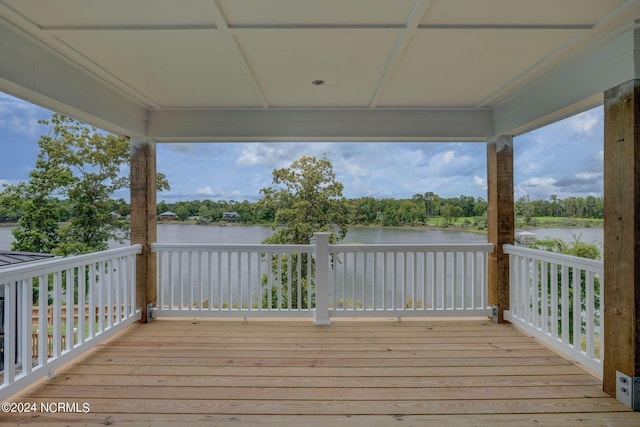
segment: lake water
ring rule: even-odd
[[[270,226],[203,226],[179,224],[159,224],[158,229],[158,242],[230,243],[247,244],[258,244],[274,233]],[[391,244],[400,243],[412,244],[419,243],[463,243],[467,242],[480,243],[486,243],[486,235],[462,232],[434,231],[391,228],[353,227],[349,231],[346,237],[341,243]]]
[[[243,226],[233,225],[225,227],[215,226],[203,226],[187,224],[158,224],[158,241],[170,243],[221,243],[258,244],[274,233],[269,226]],[[343,242],[348,243],[381,244],[413,244],[432,243],[436,244],[449,243],[486,243],[486,235],[466,232],[452,231],[404,229],[396,228],[352,227]],[[602,246],[603,238],[603,228],[578,228],[564,229],[552,228],[530,229],[539,238],[560,238],[566,241],[571,241],[576,235],[585,243],[596,243]],[[0,250],[9,250],[13,237],[11,233],[11,227],[0,226]],[[112,247],[121,246],[114,243]]]

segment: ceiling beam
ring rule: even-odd
[[[402,31],[399,35],[391,53],[388,58],[380,78],[377,83],[373,94],[369,103],[369,108],[376,108],[380,99],[392,78],[396,70],[402,59],[407,48],[413,39],[419,25],[431,4],[431,0],[416,0],[413,8],[407,20],[405,31]]]
[[[490,110],[470,109],[320,109],[254,109],[218,110],[195,109],[191,110],[161,110],[149,112],[147,136],[158,141],[483,141],[493,136],[493,118]]]
[[[212,18],[214,22],[223,36],[226,44],[234,56],[248,84],[259,103],[264,108],[269,108],[269,104],[262,89],[261,89],[253,71],[250,66],[235,37],[230,30],[225,18],[217,2],[217,1],[212,2],[214,12]]]

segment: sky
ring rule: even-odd
[[[272,171],[289,165],[302,156],[327,157],[331,162],[338,180],[344,185],[343,195],[348,198],[370,197],[379,198],[411,198],[414,194],[432,192],[444,197],[472,196],[486,199],[486,145],[482,143],[397,143],[372,142],[368,143],[319,143],[242,143],[158,143],[157,148],[157,171],[166,174],[172,189],[158,194],[158,201],[202,200],[207,199],[218,200],[255,201],[260,199],[260,188],[272,187]],[[559,122],[516,137],[514,141],[514,186],[516,199],[527,196],[533,199],[549,199],[552,194],[562,198],[570,197],[603,196],[603,107],[598,107]],[[36,160],[39,136],[48,132],[37,120],[51,118],[50,111],[0,92],[0,185],[25,181]],[[116,196],[128,199],[127,191]]]

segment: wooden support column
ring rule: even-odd
[[[632,80],[605,92],[604,99],[604,334],[604,345],[603,380],[604,390],[616,397],[616,371],[640,381],[640,80]]]
[[[156,159],[155,142],[143,139],[132,139],[131,144],[130,186],[131,212],[131,244],[142,244],[142,253],[136,257],[136,292],[137,306],[142,312],[142,322],[148,322],[152,320],[147,318],[147,306],[151,304],[155,305],[157,300],[156,295],[156,259],[155,254],[151,252],[151,244],[157,241],[156,198]]]
[[[503,311],[509,309],[509,257],[503,251],[503,244],[514,244],[514,195],[513,172],[513,136],[500,136],[487,143],[487,176],[488,210],[487,214],[488,234],[488,242],[494,244],[494,252],[488,255],[488,304],[498,308],[498,322],[504,322]]]

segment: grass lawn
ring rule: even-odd
[[[532,217],[529,222],[529,224],[526,223],[523,217],[516,217],[516,227],[527,227],[550,228],[566,228],[577,227],[581,228],[598,227],[603,227],[604,223],[604,219],[582,218],[556,217]]]

